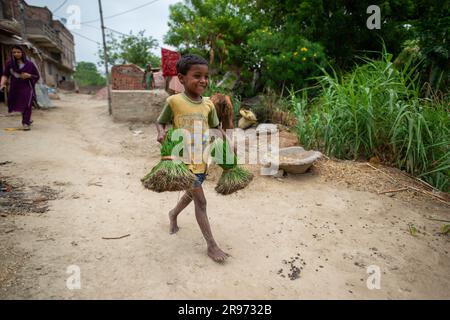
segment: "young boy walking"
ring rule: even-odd
[[[169,97],[165,106],[157,121],[158,137],[157,139],[159,143],[163,142],[167,132],[167,125],[172,124],[175,129],[184,129],[188,131],[193,138],[192,143],[198,147],[198,141],[195,139],[201,139],[200,145],[204,148],[208,143],[209,137],[208,132],[210,128],[218,129],[221,134],[223,139],[226,139],[224,131],[219,127],[220,123],[218,117],[215,107],[211,100],[202,96],[208,85],[208,64],[206,60],[196,55],[186,55],[181,58],[177,64],[178,77],[185,89],[184,93],[179,94]],[[174,209],[169,212],[170,230],[171,235],[177,233],[179,230],[177,219],[180,213],[193,201],[195,206],[195,216],[204,237],[207,243],[207,252],[209,257],[216,262],[220,263],[225,261],[230,256],[220,249],[213,237],[207,214],[207,203],[202,186],[207,174],[207,165],[202,158],[200,161],[191,160],[187,167],[195,174],[196,180],[191,190],[187,190]],[[201,137],[196,136],[199,125],[201,126]],[[202,149],[199,156],[203,156]]]

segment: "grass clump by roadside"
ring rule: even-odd
[[[382,60],[364,59],[364,64],[358,66],[350,73],[342,76],[324,71],[324,75],[318,78],[322,92],[317,98],[309,102],[305,92],[300,96],[291,94],[290,101],[297,117],[297,133],[302,144],[309,148],[319,149],[331,156],[343,159],[369,159],[375,156],[385,163],[392,165],[426,181],[442,191],[450,192],[450,130],[449,103],[448,99],[421,99],[418,83],[418,74],[415,66],[409,64],[398,70],[391,61],[392,56],[383,51]]]

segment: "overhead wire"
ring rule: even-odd
[[[69,0],[64,0],[62,4],[52,11],[54,13],[55,13],[61,9],[68,1]]]
[[[140,9],[160,1],[161,0],[153,0],[137,7],[121,12],[113,15],[104,17],[104,20],[113,18],[124,15],[129,13]],[[100,19],[96,19],[94,20],[93,20],[81,22],[82,25],[86,24],[100,21]]]

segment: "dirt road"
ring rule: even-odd
[[[175,236],[169,235],[167,214],[179,197],[179,193],[155,194],[143,188],[139,180],[159,159],[154,127],[114,123],[107,114],[106,102],[93,100],[89,96],[66,94],[53,110],[35,112],[32,132],[5,132],[4,128],[18,126],[20,117],[5,116],[5,108],[1,107],[0,126],[0,162],[12,161],[0,166],[0,177],[32,186],[47,186],[59,193],[56,200],[49,201],[49,211],[23,215],[3,214],[0,219],[0,299],[98,299],[102,298],[161,299],[357,299],[450,298],[450,237],[438,234],[443,223],[427,219],[430,215],[450,221],[449,207],[431,202],[421,204],[409,203],[386,196],[351,190],[337,184],[326,184],[315,174],[279,179],[258,176],[249,188],[235,195],[224,197],[216,194],[214,188],[218,172],[213,172],[205,187],[210,219],[217,242],[233,256],[224,266],[214,263],[205,255],[205,244],[195,220],[193,205],[180,218],[181,231]],[[80,272],[81,289],[69,290],[67,280],[78,267]],[[380,285],[379,289],[369,290],[367,283],[369,278]],[[408,230],[408,224],[414,224],[418,231],[414,237]],[[368,275],[368,266],[375,266],[375,275]],[[117,240],[102,239],[127,236]]]

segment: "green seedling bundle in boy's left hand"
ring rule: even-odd
[[[233,153],[228,143],[223,141],[222,139],[217,139],[211,153],[211,155],[215,162],[217,164],[224,170],[215,189],[219,193],[225,195],[231,194],[248,186],[254,177],[251,173],[237,164],[238,162],[237,156]]]

